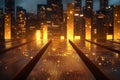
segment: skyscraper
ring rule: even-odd
[[[74,0],[74,8],[76,13],[81,11],[81,9],[82,1],[80,0]]]
[[[73,40],[74,38],[74,5],[72,3],[68,3],[67,8],[67,40],[70,40],[68,39]]]
[[[108,0],[100,0],[100,8],[101,10],[106,8],[107,6],[108,8]]]
[[[86,0],[86,4],[85,2],[86,6],[84,8],[84,15],[87,17],[91,17],[93,14],[93,0]]]
[[[82,23],[81,25],[81,19],[80,15],[82,14],[81,6],[82,4],[81,0],[74,0],[74,31],[75,39],[80,39],[81,27]]]
[[[53,22],[52,23],[52,24],[59,25],[60,25],[61,21],[62,23],[63,17],[63,9],[62,0],[47,0],[47,5],[49,10],[48,11],[48,16],[47,16],[49,21]]]
[[[113,6],[113,17],[114,18],[113,21],[114,19],[113,24],[114,28],[113,26],[114,39],[120,39],[120,6]]]
[[[49,24],[48,26],[49,28],[48,29],[49,35],[49,39],[51,36],[51,38],[55,37],[53,38],[60,38],[61,34],[61,27],[63,20],[63,7],[62,0],[47,0],[47,23]]]
[[[16,9],[16,18],[17,28],[16,32],[17,30],[16,34],[17,32],[17,37],[20,38],[21,38],[25,37],[26,33],[26,10],[21,7],[17,6]]]
[[[13,17],[15,13],[15,1],[13,0],[5,0],[5,12],[7,13],[11,13],[12,15]]]
[[[11,30],[11,35],[12,39],[14,39],[16,34],[15,32],[16,28],[14,24],[15,24],[15,1],[13,0],[5,0],[5,13],[7,16],[8,14],[10,18],[10,22],[11,26],[10,24]]]
[[[39,19],[41,23],[46,23],[46,19],[47,11],[47,5],[42,4],[38,4],[37,9],[37,13],[38,19]]]

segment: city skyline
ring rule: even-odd
[[[20,0],[15,3],[16,0],[5,0],[4,6],[5,4],[4,10],[0,7],[0,76],[0,80],[33,80],[31,79],[38,80],[120,80],[119,73],[120,75],[120,5],[109,5],[107,0],[85,0],[85,7],[81,6],[83,0],[74,0],[74,2],[71,0],[63,2],[67,7],[63,9],[62,0],[47,0],[46,4],[35,2],[39,0],[35,0],[26,0],[26,2]],[[99,1],[100,9],[96,11],[93,7],[96,1]],[[28,7],[34,10],[29,12],[28,11]],[[37,11],[36,13],[32,12],[35,10],[34,7],[36,7]],[[119,0],[113,0],[117,2]]]
[[[15,0],[15,2],[16,6],[20,6],[27,10],[27,12],[30,12],[32,9],[36,14],[37,12],[37,5],[40,4],[46,4],[47,2],[47,0],[36,0],[32,1],[26,0],[27,1],[21,0]],[[94,1],[93,6],[94,6],[94,10],[99,10],[100,8],[100,4],[99,0],[92,0]],[[118,0],[109,0],[109,5],[120,5],[120,1]],[[74,0],[62,0],[62,1],[64,8],[65,10],[66,8],[66,4],[72,2],[74,2]],[[4,0],[0,0],[0,8],[3,8],[4,6]],[[85,0],[82,0],[82,7],[85,6]],[[27,5],[28,4],[30,5]],[[32,6],[32,7],[31,8],[31,6]]]

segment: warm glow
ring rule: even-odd
[[[63,40],[65,39],[64,36],[61,36],[60,39]]]
[[[80,36],[75,36],[75,40],[80,40]]]
[[[41,36],[41,34],[40,30],[36,30],[36,40],[40,40]]]
[[[72,48],[69,42],[67,42],[67,50],[72,50]]]
[[[114,9],[114,16],[115,14],[114,19],[114,30],[113,28],[114,32],[113,30],[114,34],[114,39],[120,39],[120,6],[115,6]]]
[[[67,8],[68,14],[67,12],[67,17],[69,17],[67,20],[67,40],[73,40],[74,38],[74,8],[73,4],[68,4]],[[70,13],[69,14],[69,12],[70,12]]]
[[[91,50],[91,43],[87,42],[85,42],[85,46],[90,50]]]
[[[5,22],[4,20],[5,24],[4,22],[5,30],[5,36],[4,34],[5,39],[11,39],[11,16],[8,14],[6,14],[5,17]]]
[[[47,25],[43,24],[42,26],[43,36],[43,40],[47,40],[48,38],[48,29]]]
[[[79,14],[74,14],[74,16],[79,16]]]
[[[86,39],[91,40],[91,19],[86,18],[86,28],[85,26],[86,30],[85,28],[86,35]]]
[[[107,35],[107,40],[113,39],[113,35]]]
[[[56,51],[56,48],[52,48],[53,51]]]
[[[83,17],[85,15],[81,14],[80,17]]]
[[[73,14],[73,11],[70,11],[70,14]]]

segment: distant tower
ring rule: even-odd
[[[120,6],[113,6],[114,11],[113,9],[114,12],[113,13],[114,18],[113,16],[114,20],[113,18],[114,21],[113,22],[114,29],[113,27],[114,39],[120,39]]]
[[[84,15],[87,17],[91,17],[93,13],[93,0],[86,0],[86,4],[85,2],[86,6],[84,8]]]
[[[50,17],[49,20],[52,21],[52,24],[58,25],[62,22],[63,18],[63,9],[62,0],[47,0],[47,3],[49,11],[48,14],[49,12],[48,17]]]
[[[21,7],[17,6],[16,9],[16,19],[17,27],[17,31],[16,34],[17,32],[17,37],[20,38],[24,38],[26,34],[26,10]]]
[[[38,4],[37,9],[37,15],[41,23],[46,23],[46,19],[47,11],[47,5],[42,4]]]
[[[15,25],[15,1],[14,0],[5,0],[5,15],[9,15],[10,21],[9,21],[10,24],[9,25],[10,28],[11,28],[11,31],[10,32],[11,32],[11,36],[13,40],[15,37],[16,34],[15,32],[16,29],[14,25]],[[6,21],[3,21],[6,22]],[[6,17],[7,17],[7,16]],[[6,19],[5,19],[6,20]],[[6,23],[5,23],[6,24]],[[5,28],[6,28],[6,27]]]
[[[74,6],[75,12],[80,12],[81,10],[82,1],[80,0],[74,0],[74,4],[75,2]]]
[[[107,6],[108,8],[108,1],[110,0],[100,0],[100,8],[101,10],[106,8]]]
[[[86,0],[86,9],[89,9],[87,10],[92,9],[93,9],[93,0]]]
[[[8,13],[12,14],[13,17],[15,13],[15,1],[13,0],[5,0],[5,12]]]
[[[49,29],[48,33],[49,31],[49,38],[54,38],[52,37],[56,38],[60,38],[61,34],[61,27],[63,20],[63,7],[62,0],[47,0],[47,24],[49,24],[48,27],[49,25],[48,31]]]
[[[81,29],[81,24],[82,26],[81,21],[80,15],[82,14],[81,6],[82,4],[81,0],[74,0],[74,34],[75,38],[74,36],[75,39],[80,39]]]
[[[73,40],[74,38],[74,7],[72,3],[68,3],[67,8],[67,40],[70,40],[68,39]]]

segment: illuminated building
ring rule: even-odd
[[[43,40],[47,40],[48,38],[48,28],[47,24],[42,24],[41,29],[42,27],[42,34]]]
[[[56,0],[58,1],[54,0],[47,0],[47,22],[48,26],[49,38],[59,38],[60,40],[61,32],[61,27],[63,20],[63,7],[62,0]]]
[[[83,10],[83,12],[85,17],[91,18],[93,14],[93,0],[86,0],[85,5],[86,3],[86,5]]]
[[[74,38],[74,7],[73,3],[68,3],[67,8],[67,40],[70,40],[68,39],[73,40]]]
[[[4,18],[3,9],[1,7],[0,12],[0,41],[3,40],[4,40]]]
[[[17,37],[15,37],[16,35],[15,30],[16,32],[15,21],[15,1],[13,0],[5,0],[5,13],[8,15],[10,16],[8,17],[12,17],[10,19],[12,20],[10,22],[12,23],[9,25],[11,28],[11,38],[13,39]]]
[[[91,19],[89,18],[85,18],[85,22],[86,20],[85,25],[85,39],[90,40],[91,40]]]
[[[11,39],[11,15],[9,14],[5,14],[4,19],[4,37],[7,41],[7,39]]]
[[[26,32],[27,30],[26,34],[27,32],[27,37],[31,39],[32,38],[30,37],[35,38],[36,29],[39,30],[40,30],[40,25],[41,25],[38,19],[37,18],[37,17],[32,10],[29,14],[28,12],[26,18],[27,19],[26,26]]]
[[[105,15],[105,27],[107,28],[106,31],[107,35],[107,39],[113,39],[113,20],[114,22],[113,16],[114,18],[113,13],[113,7],[110,7],[110,6],[106,8],[106,12],[104,13]]]
[[[113,39],[113,21],[112,18],[113,20],[113,15],[112,8],[108,5],[109,1],[110,0],[100,0],[100,12],[105,15],[104,20],[104,27],[106,27],[106,39]]]
[[[40,40],[41,38],[41,31],[40,30],[36,30],[36,40]]]
[[[106,8],[107,12],[106,16],[105,19],[106,17],[105,21],[107,21],[105,25],[107,28],[107,39],[120,39],[120,6],[109,6],[108,8],[107,6],[107,10]]]
[[[114,14],[113,15],[114,20],[113,18],[114,22],[113,20],[114,23],[113,24],[114,28],[113,26],[114,39],[120,39],[120,6],[114,6],[113,11]]]
[[[64,10],[63,15],[63,22],[61,28],[61,33],[62,31],[61,36],[62,41],[63,39],[64,36],[64,39],[67,39],[67,37],[66,33],[67,29],[66,30],[67,26],[67,10]]]
[[[47,14],[48,12],[47,16],[48,20],[52,22],[52,24],[59,25],[60,25],[61,21],[62,23],[63,17],[63,9],[62,0],[56,0],[58,1],[54,0],[47,0],[48,11]]]
[[[16,34],[17,32],[17,37],[22,38],[24,38],[26,35],[26,10],[21,7],[17,6],[16,9],[16,19],[17,27],[17,31]]]
[[[85,40],[85,23],[86,25],[85,20],[85,18],[82,13],[80,16],[80,22],[79,20],[80,24],[79,22],[80,26],[80,38],[81,40]]]
[[[106,33],[107,33],[106,29],[107,29],[105,25],[105,16],[102,12],[98,12],[96,15],[96,19],[95,26],[93,32],[95,38],[93,39],[96,40],[106,40],[107,38]]]
[[[80,23],[81,21],[80,17],[81,18],[80,16],[82,12],[81,11],[81,4],[82,6],[81,0],[74,0],[74,33],[75,39],[80,39],[81,27],[82,23]]]
[[[47,11],[47,5],[41,4],[40,3],[37,7],[37,14],[38,18],[40,21],[40,23],[46,23],[46,19]]]

